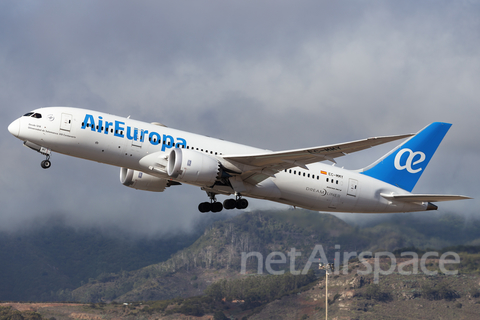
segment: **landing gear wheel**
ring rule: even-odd
[[[211,211],[211,203],[207,202],[204,202],[199,204],[198,208],[200,212],[205,213]]]
[[[47,159],[48,160],[44,160],[41,162],[41,166],[43,169],[47,169],[51,167],[51,161]]]
[[[221,202],[215,202],[211,203],[211,211],[214,212],[219,212],[223,210],[223,206]]]
[[[210,199],[210,202],[206,202],[200,203],[198,207],[199,211],[203,213],[211,211],[215,213],[215,212],[219,212],[223,210],[223,206],[221,202],[217,202],[215,195],[217,195],[213,192],[206,192]]]
[[[241,198],[236,201],[236,208],[239,209],[244,209],[248,207],[248,201],[245,199]]]
[[[204,203],[200,203],[198,207],[199,211],[203,213],[210,212],[210,211],[216,213],[214,212],[219,212],[223,210],[223,206],[222,203],[218,202],[211,202],[213,203],[206,202],[202,202]]]
[[[234,209],[236,208],[236,200],[234,199],[226,199],[223,203],[223,207],[227,210]]]

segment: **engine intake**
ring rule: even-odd
[[[120,182],[125,186],[139,190],[149,191],[156,192],[160,192],[164,191],[167,186],[169,186],[169,181],[166,179],[160,178],[138,171],[126,168],[121,168],[120,173]]]
[[[196,151],[187,149],[175,148],[170,153],[168,158],[167,173],[172,179],[189,183],[208,185],[212,185],[220,178],[221,174],[220,164],[218,160],[212,157]]]

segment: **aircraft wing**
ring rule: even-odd
[[[447,201],[458,200],[473,199],[467,196],[457,195],[450,195],[428,194],[387,194],[381,193],[381,196],[389,200],[395,200],[405,202],[436,202]]]
[[[343,156],[347,154],[363,150],[382,144],[401,139],[408,138],[415,134],[405,134],[403,135],[398,135],[378,137],[373,137],[361,140],[323,146],[276,152],[265,153],[245,155],[227,155],[222,157],[226,160],[243,165],[244,169],[241,175],[241,180],[254,184],[274,175],[276,173],[285,169],[298,166],[307,169],[306,165],[312,163],[328,160],[335,163],[335,158]]]
[[[247,155],[242,155],[224,156],[224,159],[234,161],[245,165],[265,168],[269,167],[282,166],[293,167],[298,166],[303,167],[307,164],[328,160],[334,162],[335,158],[343,156],[347,154],[363,150],[375,146],[397,140],[413,136],[413,134],[398,135],[379,137],[375,137],[349,142],[316,147],[276,152]]]

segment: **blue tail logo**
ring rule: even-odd
[[[435,122],[426,127],[415,135],[397,147],[368,167],[364,169],[362,173],[366,175],[399,187],[407,191],[411,192],[446,134],[452,125],[448,123]]]
[[[420,172],[423,168],[419,167],[418,169],[414,169],[413,170],[412,165],[416,165],[425,161],[426,157],[425,153],[424,153],[420,151],[414,152],[411,149],[405,148],[401,150],[400,150],[395,157],[394,164],[395,168],[398,170],[405,170],[405,169],[410,173],[415,173]],[[404,165],[401,164],[402,157],[404,153],[406,153],[407,152],[409,153],[408,157],[405,161]],[[414,160],[416,156],[419,156],[418,160]]]

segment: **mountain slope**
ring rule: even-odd
[[[189,247],[177,252],[169,260],[134,271],[112,274],[108,278],[96,280],[73,291],[70,299],[86,302],[107,301],[131,301],[169,299],[176,297],[186,297],[201,294],[208,285],[220,279],[228,278],[233,279],[242,277],[241,270],[242,254],[257,252],[257,256],[261,257],[264,273],[267,256],[272,252],[282,252],[286,259],[283,263],[272,264],[273,271],[290,269],[290,257],[288,253],[296,252],[294,271],[301,271],[307,266],[307,261],[317,244],[321,246],[330,262],[334,259],[335,253],[390,250],[409,246],[424,247],[432,246],[437,248],[458,243],[444,240],[446,238],[454,239],[453,234],[463,229],[461,241],[472,241],[479,235],[480,223],[476,222],[461,226],[458,222],[458,216],[445,216],[431,222],[439,233],[424,229],[427,222],[415,216],[405,215],[402,220],[392,215],[390,220],[365,228],[350,225],[332,215],[300,210],[247,212],[226,221],[217,222],[207,229],[203,235]],[[256,273],[259,261],[255,256],[247,260],[246,269]],[[445,226],[449,226],[449,231],[445,233]],[[272,259],[281,259],[278,254]],[[315,258],[321,257],[317,251]]]
[[[172,254],[190,245],[203,234],[203,230],[214,221],[225,218],[221,216],[212,216],[205,219],[198,225],[196,231],[189,233],[182,233],[148,238],[129,235],[120,230],[100,228],[75,228],[66,224],[60,215],[32,223],[32,226],[13,232],[0,232],[0,300],[21,301],[51,301],[70,297],[69,292],[93,279],[106,279],[110,273],[134,270],[169,259]]]

